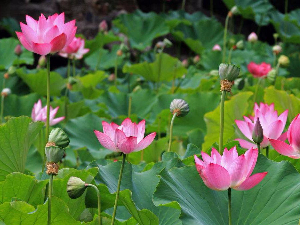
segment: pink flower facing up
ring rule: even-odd
[[[263,78],[267,77],[268,73],[272,70],[272,68],[270,64],[264,62],[260,64],[257,64],[253,62],[250,62],[247,67],[249,71],[254,77],[259,78]]]
[[[144,149],[150,145],[156,136],[155,132],[150,134],[144,138],[145,128],[145,120],[140,121],[138,124],[134,123],[128,118],[122,122],[120,126],[112,122],[110,124],[104,121],[102,123],[103,129],[103,133],[96,130],[93,130],[95,134],[102,146],[106,148],[115,152],[123,152],[124,154],[128,154],[132,152],[136,152]]]
[[[60,51],[59,55],[66,58],[74,59],[81,59],[83,56],[85,54],[90,51],[89,50],[84,48],[85,44],[85,40],[79,37],[79,38],[74,37],[71,43],[67,46],[61,51]]]
[[[34,104],[31,115],[31,117],[34,122],[41,121],[45,123],[46,125],[47,117],[47,106],[43,107],[42,108],[42,104],[41,100],[38,100],[38,102]],[[54,110],[50,105],[50,115],[49,119],[50,123],[50,126],[52,126],[58,123],[64,119],[66,117],[62,117],[54,118],[58,111],[59,107],[56,107]]]
[[[213,46],[212,50],[215,51],[221,51],[222,50],[220,46],[220,45],[217,44]]]
[[[262,179],[266,176],[267,172],[259,173],[250,176],[256,164],[257,159],[258,155],[258,150],[252,148],[246,151],[246,153],[239,156],[235,146],[228,151],[225,147],[222,157],[216,149],[212,148],[211,156],[210,156],[204,152],[201,152],[203,161],[199,159],[196,155],[194,156],[195,160],[196,168],[206,186],[214,190],[222,191],[223,190],[227,190],[228,188],[232,188],[236,190],[248,190],[252,188],[262,181]]]
[[[42,13],[38,21],[34,20],[31,16],[26,15],[26,19],[27,25],[20,22],[22,32],[16,32],[17,35],[22,45],[28,50],[36,53],[42,55],[46,55],[50,53],[54,53],[60,51],[66,46],[70,44],[74,37],[76,32],[77,27],[75,27],[75,19],[67,23],[64,23],[64,13],[51,15],[46,19]]]
[[[287,137],[290,144],[288,144],[281,140],[271,139],[269,139],[270,142],[274,149],[281,154],[289,157],[297,159],[300,158],[300,114],[298,114],[293,120],[290,125],[287,132]]]
[[[274,110],[274,104],[268,105],[261,102],[259,107],[255,102],[254,111],[254,117],[247,118],[249,117],[244,116],[244,121],[238,120],[235,121],[238,127],[243,134],[252,142],[252,135],[256,120],[259,118],[261,125],[263,129],[263,133],[264,137],[262,143],[259,145],[264,148],[271,144],[268,139],[278,139],[284,141],[286,138],[286,133],[282,133],[284,129],[287,120],[288,110],[284,111],[279,117],[276,110]],[[248,149],[252,147],[255,148],[257,144],[241,139],[235,139],[240,143],[241,147]]]

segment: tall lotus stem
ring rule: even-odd
[[[97,224],[101,225],[102,224],[101,215],[101,202],[99,189],[94,185],[92,184],[86,184],[87,187],[91,187],[95,189],[94,190],[97,192],[98,204],[98,209],[99,223]]]
[[[184,0],[182,1],[182,5],[181,9],[184,11],[185,10],[185,6],[186,0]]]
[[[177,115],[177,111],[176,113],[174,113],[171,121],[170,128],[170,134],[169,139],[168,152],[172,151],[171,150],[172,137],[173,129],[173,124],[175,119]]]
[[[226,17],[225,24],[224,34],[223,39],[223,55],[222,60],[223,64],[225,62],[226,52],[226,40],[227,36],[228,24],[229,19],[231,14],[229,12]]]
[[[266,157],[269,158],[269,146],[267,146],[266,149]]]
[[[116,214],[116,212],[118,201],[119,196],[120,188],[121,181],[124,167],[125,164],[126,154],[122,153],[122,163],[119,176],[117,189],[115,201],[114,208],[113,212],[111,225],[114,225],[115,218]]]
[[[118,55],[116,56],[115,65],[114,71],[115,77],[114,84],[116,87],[117,83],[117,79],[118,65]]]
[[[255,91],[253,100],[255,104],[256,101],[258,90],[260,86],[260,84],[263,78],[259,78],[257,84]]]
[[[50,54],[49,54],[45,57],[47,57],[47,112],[46,129],[46,140],[48,140],[50,128]]]
[[[129,96],[128,109],[128,118],[130,118],[132,105],[132,96]]]
[[[48,225],[52,224],[51,223],[51,204],[52,194],[53,178],[53,174],[50,174],[48,192]]]
[[[232,225],[231,212],[231,188],[229,188],[228,191],[228,211],[229,225]]]
[[[67,83],[65,92],[65,122],[67,122],[67,115],[68,99],[68,84],[69,83]],[[69,82],[70,74],[70,59],[68,58],[67,74],[67,82],[68,82]]]
[[[158,65],[158,76],[157,87],[158,90],[159,86],[159,85],[161,73],[161,69],[162,59],[162,54],[164,49],[163,47],[160,53],[159,52]]]
[[[75,61],[75,57],[72,61],[73,69],[72,73],[73,71],[73,77],[75,77],[76,73]]]
[[[261,154],[261,149],[260,144],[257,144],[257,146],[259,154]]]
[[[3,121],[4,104],[4,95],[1,95],[1,116],[0,114],[1,121],[1,125]]]
[[[219,145],[219,152],[221,153],[223,149],[223,141],[224,125],[224,107],[226,91],[222,91],[221,97],[220,110],[220,128]]]

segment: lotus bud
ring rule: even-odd
[[[175,99],[171,102],[170,106],[170,110],[172,114],[174,114],[176,113],[177,118],[178,117],[182,117],[186,116],[189,113],[190,109],[189,111],[189,106],[187,102],[182,99]]]
[[[245,41],[242,40],[238,41],[236,45],[237,49],[242,50],[244,49],[244,42]]]
[[[163,43],[164,43],[166,47],[171,47],[173,45],[171,41],[166,38],[164,38]]]
[[[257,144],[263,143],[262,142],[264,137],[263,133],[263,129],[260,122],[259,118],[257,118],[253,131],[252,136],[252,140]]]
[[[20,44],[19,44],[15,47],[14,52],[17,56],[20,56],[22,53],[22,49]]]
[[[99,27],[99,31],[104,32],[108,30],[108,26],[106,20],[104,20],[100,22]]]
[[[272,50],[275,55],[277,55],[282,52],[282,47],[280,45],[277,45],[273,46]]]
[[[156,43],[156,48],[164,48],[165,47],[165,43],[162,41],[160,41]]]
[[[108,80],[111,82],[115,80],[115,78],[116,78],[114,73],[113,73],[109,75]]]
[[[116,56],[122,56],[123,54],[122,50],[119,49],[116,54],[118,55]]]
[[[15,73],[16,69],[16,67],[12,66],[10,66],[7,72],[8,72],[9,75],[11,75]]]
[[[79,178],[77,177],[72,177],[74,176],[70,177],[67,183],[67,192],[70,198],[73,199],[79,198],[84,192],[87,187],[86,183]]]
[[[237,6],[233,6],[230,11],[233,15],[239,15],[240,13],[240,12]]]
[[[248,37],[248,41],[252,43],[256,42],[258,39],[258,38],[256,34],[257,33],[252,32]]]
[[[198,55],[196,55],[193,59],[194,64],[197,64],[200,60],[200,56]]]
[[[10,75],[9,77],[9,73],[5,73],[3,77],[5,78],[3,79],[9,79]]]
[[[276,69],[271,69],[273,70],[269,71],[268,75],[267,73],[267,78],[270,82],[274,82],[275,80],[275,76],[276,78],[277,73]]]
[[[48,143],[51,142],[53,142],[55,147],[56,146],[62,148],[64,148],[68,146],[70,142],[70,141],[66,133],[60,128],[55,128],[51,130],[49,137]]]
[[[46,64],[46,58],[44,55],[40,57],[38,61],[38,66],[39,68],[43,68]]]
[[[187,59],[185,59],[182,61],[182,65],[185,67],[188,67],[189,64]]]
[[[2,96],[6,97],[11,94],[11,90],[8,88],[4,88],[1,93],[1,97]]]
[[[214,76],[218,76],[219,75],[219,71],[217,70],[211,70],[209,73],[209,75]]]
[[[219,71],[220,79],[223,80],[233,81],[239,76],[240,68],[232,64],[227,64],[221,63],[219,66]]]
[[[279,36],[279,34],[278,33],[274,33],[273,36],[275,40],[277,40]]]
[[[215,51],[222,51],[222,50],[220,46],[220,45],[217,44],[213,46],[212,50]]]
[[[290,61],[288,57],[284,55],[281,55],[278,60],[279,65],[282,67],[288,67],[290,63]]]

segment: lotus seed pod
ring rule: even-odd
[[[72,177],[74,176],[70,177],[67,183],[67,192],[70,198],[75,199],[80,197],[84,192],[87,187],[84,181],[77,177]]]
[[[236,46],[239,50],[243,50],[244,48],[244,42],[245,41],[241,40],[237,42]]]
[[[281,55],[278,60],[279,65],[282,67],[288,67],[290,63],[290,61],[288,57],[284,55]]]
[[[272,69],[267,75],[267,79],[271,82],[274,82],[276,75],[277,74],[276,69]]]
[[[171,102],[170,107],[171,114],[172,113],[174,114],[177,113],[177,117],[182,117],[186,116],[189,113],[190,109],[189,111],[189,106],[187,102],[182,99],[175,99]]]
[[[263,129],[259,120],[259,118],[257,118],[253,131],[252,136],[252,140],[257,144],[258,144],[262,143],[264,135],[263,137]]]
[[[45,152],[47,160],[47,162],[50,162],[57,163],[62,160],[63,157],[65,152],[64,149],[57,146],[49,146],[49,142],[48,142],[45,148]]]
[[[278,54],[282,52],[282,47],[280,45],[276,45],[274,46],[273,46],[272,50],[274,54],[278,55]]]
[[[239,76],[240,68],[232,64],[227,64],[221,63],[219,66],[219,71],[220,79],[223,80],[233,81]]]
[[[64,148],[68,146],[70,142],[70,141],[66,133],[60,128],[55,128],[51,130],[51,133],[50,133],[48,142],[52,142],[56,144],[54,145],[61,148]]]

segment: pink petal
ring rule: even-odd
[[[54,38],[50,43],[52,45],[51,52],[54,53],[59,51],[63,49],[66,43],[67,37],[63,32],[62,34]]]
[[[16,32],[16,33],[18,37],[18,38],[23,46],[28,50],[32,52],[33,50],[31,46],[31,43],[28,43],[27,39],[24,37],[23,33],[19,32]]]
[[[264,172],[262,173],[258,173],[253,175],[248,178],[240,185],[236,187],[231,187],[236,190],[242,190],[240,191],[247,190],[248,190],[252,188],[261,182],[265,176],[266,176],[268,172]]]
[[[105,121],[102,121],[103,131],[103,133],[109,136],[111,140],[115,140],[115,129],[112,128],[110,124]]]
[[[75,22],[77,21],[73,20],[65,24],[64,25],[60,31],[66,34],[67,36],[66,46],[70,44],[75,36],[75,35],[77,28],[76,26],[75,28]]]
[[[64,117],[60,117],[50,120],[50,126],[52,126],[60,122],[66,118]]]
[[[136,151],[134,152],[139,151],[146,148],[147,147],[152,143],[156,135],[156,132],[152,133],[148,135],[143,139],[139,142],[138,143],[135,150],[133,151]]]
[[[274,149],[279,153],[283,155],[288,156],[288,157],[297,159],[300,158],[300,152],[295,149],[291,146],[287,144],[284,142],[278,140],[270,139],[269,140]]]
[[[236,186],[240,184],[247,178],[246,175],[246,162],[245,155],[240,155],[230,166],[229,164],[226,168],[228,172],[230,175],[231,182],[231,186]]]
[[[238,158],[238,154],[235,145],[229,152],[226,147],[225,149],[224,149],[222,158],[221,163],[221,165],[227,169],[228,171],[228,167],[230,167],[234,161]],[[228,172],[230,173],[229,170]]]
[[[284,129],[284,125],[282,121],[278,120],[274,122],[270,124],[269,123],[268,130],[266,133],[263,134],[268,138],[275,139],[278,139],[282,133],[283,129]]]
[[[43,37],[45,43],[49,43],[50,42],[56,37],[60,35],[60,34],[59,30],[57,26],[55,26],[51,27],[44,35],[44,39]]]
[[[281,136],[276,140],[279,140],[285,142],[285,141],[287,138],[287,132],[282,133]]]
[[[249,177],[253,171],[254,167],[255,167],[258,155],[258,149],[250,148],[252,149],[247,150],[244,155],[245,155],[245,171],[242,172],[245,172],[245,178]]]
[[[137,126],[137,140],[138,144],[144,137],[145,129],[145,120],[143,120],[139,122]]]
[[[217,164],[210,163],[203,169],[201,174],[200,175],[202,178],[206,186],[214,190],[226,190],[229,188],[230,184],[230,176],[227,170],[223,167]]]
[[[213,163],[221,165],[221,162],[222,158],[219,152],[214,148],[212,148],[211,155],[211,157],[213,161]]]
[[[20,21],[20,26],[23,34],[26,39],[29,43],[32,42],[38,42],[37,36],[34,30],[30,27],[26,25],[21,22]]]
[[[58,26],[59,27],[63,27],[65,18],[64,12],[62,13],[56,17],[55,22],[54,20],[53,24]]]
[[[47,43],[33,43],[33,52],[34,52],[40,55],[46,55],[50,53],[51,49],[51,44]]]
[[[137,139],[138,138],[130,136],[132,137],[130,137],[126,138],[121,141],[118,145],[119,146],[117,146],[119,150],[125,154],[128,154],[132,152],[136,149],[137,145]]]
[[[202,151],[201,154],[203,161],[207,164],[214,162],[213,161],[211,157],[206,153]]]
[[[116,147],[111,139],[105,134],[96,130],[94,130],[94,132],[97,138],[101,145],[107,149],[114,151],[117,151]]]
[[[201,160],[195,155],[194,156],[196,168],[199,174],[200,172],[201,174],[202,169],[205,167],[205,163]]]
[[[125,138],[126,140],[126,136],[123,131],[122,131],[118,129],[116,129],[115,132],[115,140],[113,140],[116,146],[120,145],[118,144],[121,143]]]
[[[37,28],[37,21],[35,20],[31,17],[27,15],[26,16],[26,22],[28,26],[36,32]]]
[[[298,114],[293,120],[290,125],[288,131],[288,139],[292,147],[293,146],[295,148],[300,149],[300,139],[299,135],[300,131],[300,114]]]
[[[278,120],[281,120],[283,122],[284,126],[285,126],[287,119],[288,114],[288,110],[285,110],[278,118]]]
[[[239,139],[235,139],[237,142],[238,140],[241,147],[246,149],[253,148],[257,147],[257,145],[251,142],[245,141],[247,140]]]
[[[253,128],[251,124],[252,123],[245,122],[246,121],[235,120],[236,123],[241,132],[250,140],[252,140],[252,133],[254,126],[253,124]]]
[[[47,29],[49,29],[45,16],[42,13],[41,16],[39,18],[37,25],[37,30],[36,30],[38,37],[42,37],[44,33]]]

